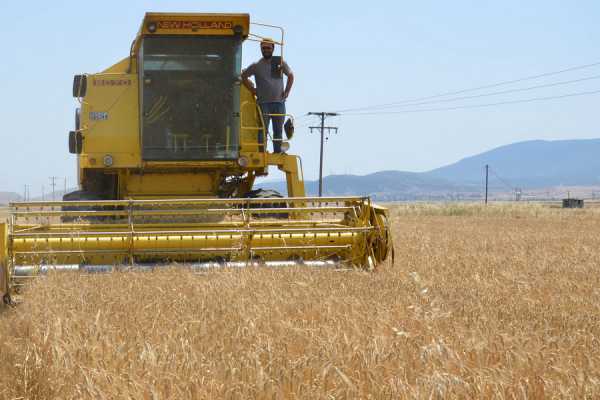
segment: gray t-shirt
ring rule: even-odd
[[[244,72],[244,76],[255,76],[258,103],[277,102],[283,102],[283,90],[284,92],[283,76],[277,77],[273,75],[272,70],[271,63],[273,59],[269,59],[261,58],[260,60],[248,66]],[[287,63],[283,61],[282,66],[282,70],[285,75],[289,75],[291,70]]]

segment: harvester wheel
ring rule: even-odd
[[[3,296],[3,303],[8,306],[14,306],[15,304],[12,299],[10,295],[8,293]]]
[[[107,199],[95,193],[82,190],[79,190],[64,194],[63,201],[88,201],[105,200]],[[105,217],[91,216],[83,217],[61,216],[61,222],[73,222],[79,219],[94,223],[101,223],[112,217]],[[62,207],[62,211],[108,211],[97,207],[87,207],[66,206]]]
[[[390,225],[389,224],[388,217],[383,213],[376,212],[375,216],[377,223],[378,229],[377,238],[374,244],[374,253],[377,263],[384,261],[391,252],[392,260],[393,265],[394,254],[393,241],[391,235]]]
[[[248,198],[274,199],[281,198],[285,197],[276,190],[268,189],[257,189],[247,193],[245,197]],[[274,202],[273,203],[253,204],[250,205],[250,208],[287,208],[287,204],[284,202],[280,203]],[[288,219],[288,213],[282,213],[278,212],[276,213],[266,213],[256,214],[256,218],[267,218]]]
[[[261,189],[263,188],[259,189],[253,190],[247,193],[246,197],[249,198],[283,198],[284,196],[277,191],[276,190],[268,189]]]

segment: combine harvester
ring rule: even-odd
[[[296,155],[267,152],[268,142],[260,109],[253,95],[240,81],[242,45],[245,40],[262,40],[251,32],[248,14],[177,14],[147,13],[131,48],[129,56],[101,73],[74,76],[73,94],[82,105],[76,111],[75,130],[69,133],[69,151],[77,155],[79,190],[65,195],[61,202],[11,202],[8,221],[0,224],[0,294],[9,303],[11,293],[28,279],[51,270],[105,271],[172,264],[196,268],[255,265],[280,266],[298,264],[317,266],[347,266],[372,270],[390,254],[392,248],[387,209],[375,205],[366,197],[305,197],[301,159]],[[286,175],[288,198],[270,190],[252,189],[256,178],[267,174],[269,166],[276,166]],[[288,151],[294,125],[288,122],[282,148]],[[281,32],[279,44],[283,47],[283,28]]]

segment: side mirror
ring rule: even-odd
[[[69,153],[74,154],[82,154],[83,137],[81,133],[82,132],[70,131],[69,134]]]
[[[77,98],[81,98],[85,97],[87,90],[87,75],[76,75],[74,76],[73,85],[73,97]]]
[[[293,121],[290,117],[285,123],[284,125],[284,129],[287,139],[290,140],[292,139],[294,132],[295,129]]]

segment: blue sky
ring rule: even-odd
[[[600,1],[424,1],[416,2],[394,1],[365,2],[353,1],[254,2],[228,1],[113,1],[92,2],[54,1],[0,2],[0,43],[2,47],[0,113],[2,124],[0,131],[0,189],[21,192],[27,183],[36,196],[51,176],[68,177],[69,187],[75,184],[75,158],[67,153],[67,133],[73,126],[75,100],[71,98],[72,75],[82,72],[97,72],[126,56],[145,11],[249,12],[253,21],[285,26],[287,36],[286,57],[296,76],[296,83],[287,105],[289,111],[300,117],[308,111],[331,111],[391,102],[488,84],[600,61],[598,49]],[[326,144],[325,174],[346,173],[360,174],[391,169],[418,171],[431,169],[503,144],[532,139],[598,138],[598,94],[550,101],[461,110],[361,116],[339,116],[327,122],[341,129]],[[515,100],[600,89],[600,79],[573,84],[451,103],[433,104],[429,108]],[[301,155],[307,180],[318,176],[318,136],[300,128],[289,151]],[[600,66],[490,90],[508,89],[600,75]],[[244,65],[260,57],[256,43],[248,42],[244,50]],[[298,122],[302,126],[312,121],[305,117]]]

